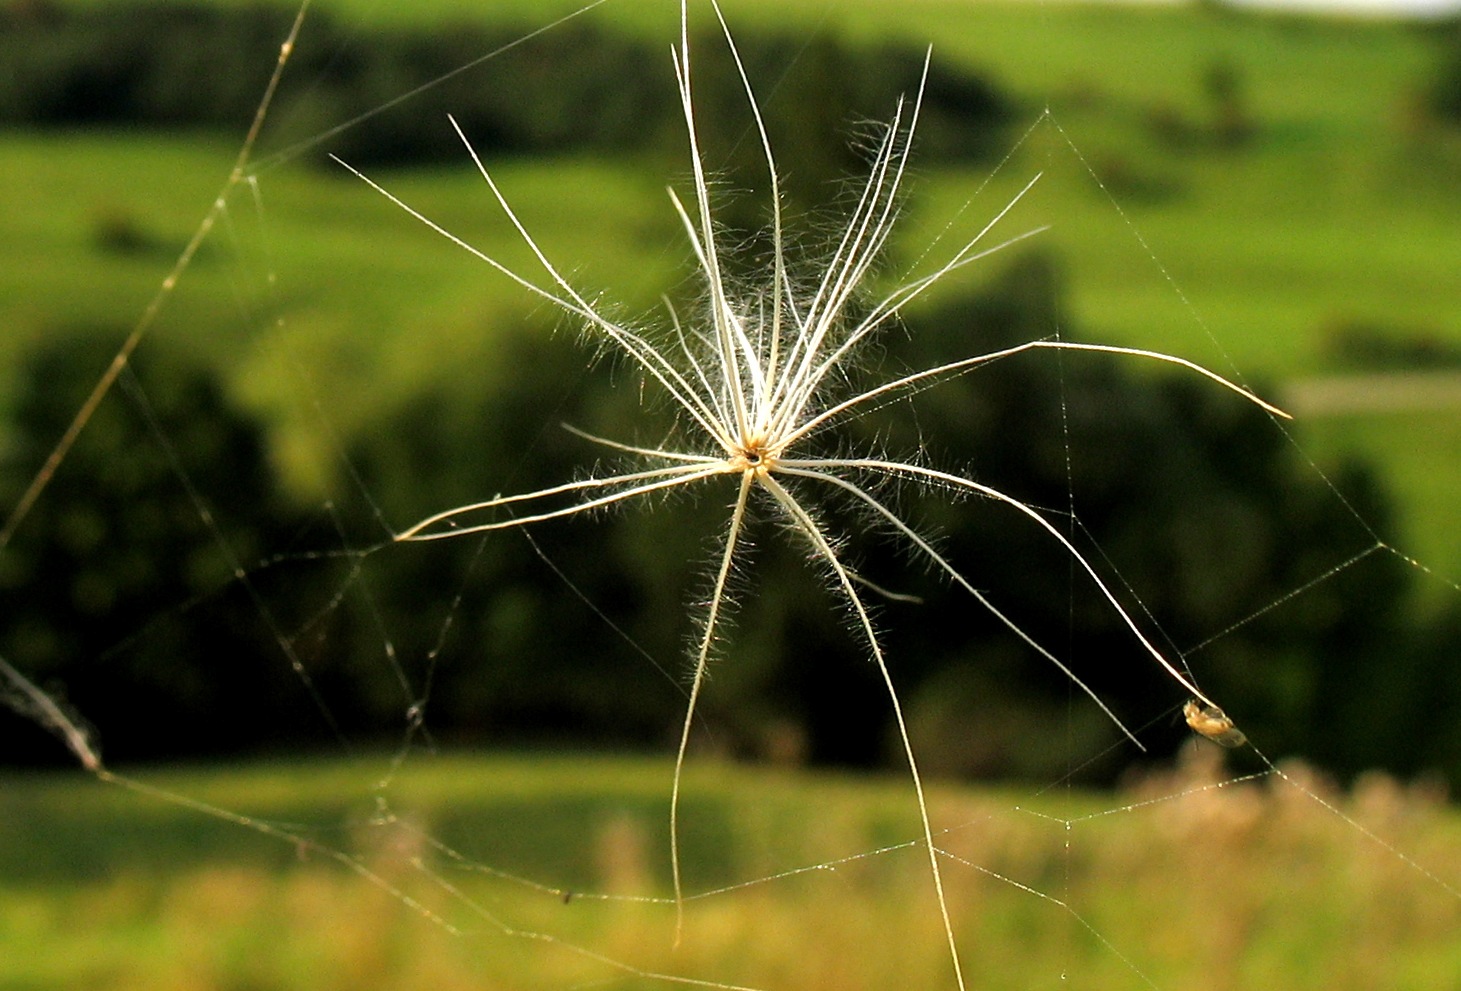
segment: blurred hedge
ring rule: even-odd
[[[528,324],[493,334],[492,360],[457,360],[474,371],[382,409],[369,428],[343,439],[353,480],[330,507],[290,507],[264,458],[267,436],[204,371],[154,341],[135,369],[136,380],[99,414],[0,564],[0,642],[9,661],[65,695],[93,722],[112,757],[168,757],[399,737],[417,701],[436,740],[664,746],[683,715],[684,649],[726,519],[727,488],[708,482],[683,496],[479,539],[392,546],[373,513],[404,521],[511,486],[524,492],[576,476],[596,450],[579,436],[543,425],[563,419],[603,437],[641,437],[644,417],[633,369],[586,368],[573,342]],[[1374,539],[1258,410],[1190,375],[1135,376],[1120,358],[1041,352],[999,362],[852,423],[837,445],[927,458],[1042,507],[1076,507],[1072,536],[1140,596],[1139,619],[1183,651],[1250,615],[1192,656],[1204,683],[1272,754],[1303,753],[1342,773],[1381,765],[1404,774],[1437,768],[1461,778],[1461,731],[1431,714],[1461,704],[1460,619],[1418,623],[1410,568],[1382,553],[1305,586]],[[1071,706],[1073,686],[957,589],[938,579],[845,499],[797,485],[869,580],[923,598],[919,604],[871,598],[918,749],[930,771],[1048,779],[1068,771],[1059,739],[1096,753],[1114,732],[1092,706]],[[821,764],[897,763],[885,688],[803,543],[761,499],[744,543],[748,561],[701,717],[721,747],[748,754],[798,753]],[[1006,505],[914,489],[886,493],[1000,608],[1063,658],[1122,715],[1136,720],[1176,690],[1052,539]],[[1033,255],[1010,266],[1001,284],[911,321],[907,334],[887,334],[881,368],[919,367],[1069,329],[1053,261]],[[72,341],[38,350],[21,376],[0,503],[8,506],[69,419],[108,351]],[[1331,475],[1362,519],[1384,528],[1388,500],[1372,476],[1356,464]],[[16,719],[0,719],[0,761],[42,753]],[[1186,738],[1177,722],[1144,732],[1157,755]],[[1083,773],[1108,778],[1123,769],[1115,759]]]
[[[683,131],[668,50],[582,18],[523,40],[537,25],[489,28],[464,22],[427,32],[346,29],[317,9],[306,23],[306,40],[294,52],[274,114],[275,144],[305,139],[362,116],[367,117],[329,140],[327,148],[358,165],[462,161],[462,149],[445,116],[454,115],[484,154],[514,154],[639,149],[670,140],[678,152]],[[284,7],[123,3],[81,8],[38,2],[0,7],[0,35],[5,39],[7,71],[0,75],[0,124],[47,127],[83,125],[226,128],[241,133],[251,120],[293,17]],[[822,141],[829,127],[839,132],[866,119],[886,119],[899,95],[916,91],[925,55],[908,47],[855,52],[830,37],[767,37],[738,32],[738,44],[754,78],[783,78],[787,91],[767,96],[768,112],[788,148],[811,149],[810,171],[821,178],[829,174],[814,158],[846,143]],[[1009,104],[986,80],[935,65],[928,83],[921,137],[924,158],[977,156],[1007,144],[998,133]],[[706,112],[733,105],[743,117],[744,96],[719,35],[703,34],[692,42],[697,51],[697,99]],[[430,82],[433,86],[380,113],[384,105]]]

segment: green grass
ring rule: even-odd
[[[927,864],[916,848],[883,850],[919,835],[907,782],[694,764],[686,781],[683,847],[692,892],[767,879],[689,903],[683,944],[672,950],[673,911],[663,904],[597,899],[599,894],[664,896],[668,889],[665,815],[670,768],[666,761],[620,758],[417,756],[379,793],[385,760],[305,761],[138,772],[143,784],[278,826],[319,845],[296,845],[134,791],[71,775],[7,775],[0,786],[0,988],[183,988],[548,988],[620,975],[553,942],[507,937],[501,925],[529,928],[642,967],[759,986],[840,989],[947,986],[946,957],[928,889]],[[951,859],[946,875],[972,989],[1047,985],[1064,973],[1089,988],[1190,987],[1208,982],[1291,989],[1434,988],[1461,965],[1458,899],[1278,778],[1126,808],[1203,783],[1206,772],[1194,762],[1184,773],[1147,779],[1122,795],[935,787],[933,810]],[[1349,794],[1323,796],[1444,879],[1461,874],[1461,818],[1376,777]],[[327,855],[342,852],[398,891],[389,895]],[[835,861],[837,865],[793,876],[785,871]],[[620,987],[663,986],[631,979]]]
[[[1398,533],[1385,535],[1403,549],[1415,548],[1421,563],[1438,571],[1422,582],[1429,602],[1449,605],[1456,575],[1461,569],[1461,537],[1454,524],[1458,478],[1451,469],[1461,448],[1461,417],[1453,410],[1328,417],[1305,428],[1306,453],[1325,467],[1333,467],[1344,455],[1357,455],[1385,468],[1385,481],[1396,502]]]

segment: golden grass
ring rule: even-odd
[[[664,823],[632,800],[616,811],[610,801],[562,856],[588,863],[591,883],[565,897],[561,876],[534,876],[541,888],[494,873],[492,814],[484,813],[472,855],[455,858],[435,842],[432,810],[356,821],[334,833],[336,847],[400,893],[394,894],[315,851],[279,867],[222,858],[166,872],[132,871],[95,882],[0,891],[0,986],[243,991],[340,988],[415,989],[660,988],[655,972],[756,987],[835,991],[952,987],[944,942],[915,823],[890,815],[888,787],[807,778],[798,792],[780,775],[764,775],[764,800],[753,773],[735,768],[721,790],[731,828],[716,859],[736,886],[689,901],[683,941],[673,946],[674,907],[665,900]],[[1202,743],[1177,769],[1135,781],[1115,796],[1056,792],[1025,801],[1006,793],[941,787],[933,795],[948,894],[971,988],[1055,987],[1065,974],[1084,988],[1282,987],[1290,991],[1441,988],[1461,970],[1461,823],[1435,794],[1376,775],[1340,793],[1300,765],[1240,782],[1218,767],[1216,748]],[[716,788],[707,774],[694,779],[701,793]]]

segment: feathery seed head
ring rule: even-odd
[[[831,248],[811,279],[794,282],[788,272],[777,169],[757,101],[719,7],[711,1],[744,87],[771,181],[771,254],[760,284],[738,296],[724,270],[712,202],[696,132],[686,2],[681,2],[681,42],[672,50],[695,184],[692,206],[669,192],[704,283],[704,315],[686,325],[669,309],[671,333],[662,341],[613,319],[572,285],[539,248],[458,126],[458,132],[493,197],[548,277],[536,282],[475,248],[352,169],[355,173],[418,220],[479,258],[514,283],[584,322],[593,341],[619,350],[710,443],[698,450],[640,446],[581,434],[612,449],[644,459],[646,468],[609,475],[592,475],[537,491],[498,497],[442,511],[396,534],[397,541],[432,540],[527,526],[730,475],[740,479],[701,623],[671,796],[671,859],[677,902],[681,891],[678,841],[679,783],[696,705],[722,629],[753,492],[762,492],[809,547],[846,603],[854,630],[882,676],[918,803],[932,877],[957,985],[963,980],[919,771],[889,667],[865,601],[866,593],[890,594],[861,578],[842,559],[843,536],[828,529],[810,508],[818,493],[851,501],[986,610],[1035,653],[1056,666],[1140,747],[1110,709],[1056,655],[1010,618],[900,515],[881,490],[900,483],[937,487],[958,495],[979,495],[1014,512],[1063,549],[1129,630],[1136,644],[1196,701],[1215,705],[1155,647],[1095,568],[1065,534],[1035,508],[971,478],[914,460],[895,460],[878,452],[802,455],[802,441],[900,395],[922,389],[999,358],[1040,347],[1119,354],[1167,362],[1194,371],[1278,416],[1287,415],[1232,382],[1183,358],[1138,349],[1043,339],[926,368],[861,388],[848,372],[857,352],[912,301],[941,279],[1036,230],[985,248],[984,239],[1033,185],[1038,176],[944,262],[852,312],[866,278],[891,237],[923,91],[897,105],[871,156],[868,178]]]

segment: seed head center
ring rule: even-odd
[[[741,445],[730,459],[732,466],[738,471],[754,473],[758,478],[771,473],[775,469],[776,457],[763,440],[758,439]]]

